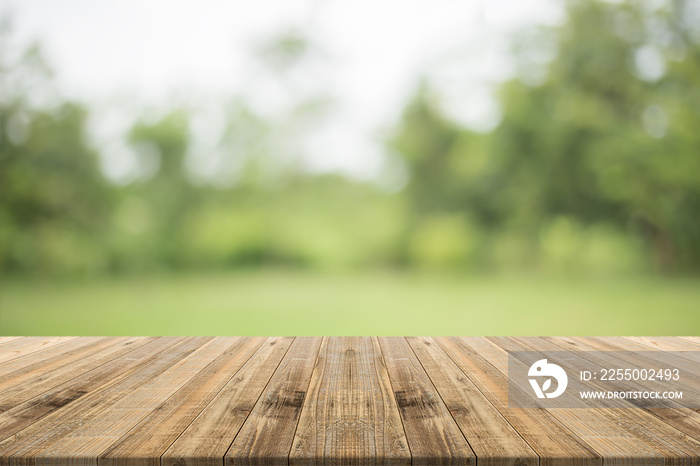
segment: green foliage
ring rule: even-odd
[[[455,197],[455,191],[460,181],[451,171],[450,152],[459,135],[459,129],[440,114],[427,89],[422,88],[404,112],[400,134],[392,143],[393,148],[403,156],[412,174],[407,187],[408,195],[414,209],[419,213],[433,210],[438,206],[442,207]]]
[[[411,174],[408,190],[412,200],[412,229],[428,229],[434,216],[467,214],[487,243],[484,264],[562,269],[644,269],[651,260],[660,271],[697,270],[700,266],[700,165],[698,131],[700,124],[700,45],[695,24],[682,21],[686,2],[668,2],[655,9],[645,2],[610,3],[572,0],[567,3],[569,21],[557,29],[534,34],[540,48],[553,47],[559,52],[543,70],[541,83],[529,78],[537,64],[530,60],[533,53],[526,38],[517,42],[515,58],[520,61],[521,76],[502,85],[500,96],[503,107],[503,120],[491,134],[481,135],[458,129],[443,116],[423,87],[405,111],[400,130],[392,144],[405,158]],[[456,248],[467,234],[455,234],[452,240]],[[434,250],[449,250],[449,245],[432,246]],[[451,241],[444,235],[432,242]]]
[[[28,118],[27,137],[23,140],[6,140],[0,151],[0,183],[2,194],[0,198],[0,216],[2,220],[2,246],[0,256],[4,268],[11,270],[29,268],[38,270],[57,271],[66,268],[73,271],[103,269],[105,259],[93,234],[106,231],[108,213],[111,203],[111,194],[100,172],[96,153],[84,140],[83,128],[85,113],[82,108],[66,104],[52,112],[33,113]],[[5,121],[17,116],[5,113]]]
[[[478,234],[469,228],[469,224],[464,219],[457,215],[442,214],[425,217],[418,225],[411,239],[410,250],[411,264],[423,267],[440,269],[453,268],[459,269],[473,264],[479,238]]]
[[[439,94],[425,81],[408,104],[388,146],[400,155],[409,175],[406,188],[391,195],[368,183],[354,182],[340,176],[309,174],[300,163],[304,139],[333,107],[324,94],[289,103],[279,120],[257,114],[242,96],[222,96],[221,105],[225,119],[219,140],[202,149],[192,136],[190,107],[172,108],[157,118],[137,118],[124,138],[137,159],[137,176],[127,185],[110,184],[101,173],[99,153],[86,139],[87,108],[54,95],[41,105],[35,101],[52,88],[51,74],[37,46],[15,53],[9,45],[9,28],[0,28],[0,245],[0,272],[53,274],[170,269],[274,266],[334,270],[403,266],[416,269],[472,271],[521,269],[590,274],[644,271],[699,271],[700,263],[700,29],[693,17],[690,0],[605,2],[574,0],[567,1],[568,22],[556,28],[526,31],[513,42],[517,76],[499,88],[503,119],[493,132],[482,134],[464,129],[441,113]],[[280,90],[302,85],[316,49],[307,36],[293,29],[262,43],[256,52],[266,70],[273,70]]]
[[[64,103],[51,108],[39,108],[28,98],[37,88],[47,90],[50,77],[41,55],[36,47],[30,47],[17,56],[9,55],[6,43],[9,25],[5,24],[0,29],[0,44],[3,53],[0,57],[0,86],[4,91],[0,105],[0,270],[15,271],[32,270],[45,273],[101,271],[107,266],[107,256],[98,237],[107,231],[109,213],[113,199],[113,193],[101,173],[97,153],[86,140],[85,128],[86,110],[77,104]]]
[[[298,63],[305,55],[309,53],[310,44],[308,40],[302,32],[297,30],[288,30],[270,40],[266,41],[260,45],[257,52],[260,58],[269,66],[278,71],[285,70]]]
[[[241,266],[272,265],[329,270],[348,269],[378,265],[389,262],[392,246],[400,232],[401,225],[394,221],[398,216],[397,199],[388,197],[369,186],[356,185],[336,175],[311,179],[300,178],[292,181],[284,190],[261,193],[257,190],[233,189],[218,193],[218,201],[208,203],[205,207],[194,212],[188,220],[189,227],[187,249],[202,262],[221,266]]]

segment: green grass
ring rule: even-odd
[[[82,281],[46,281],[6,280],[0,289],[0,334],[8,335],[470,335],[700,335],[700,278],[664,279],[649,277],[625,278],[571,278],[496,276],[444,276],[405,274],[327,275],[277,271],[261,271],[211,274],[139,277]]]

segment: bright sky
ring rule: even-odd
[[[375,179],[382,171],[383,149],[379,136],[395,124],[403,107],[424,76],[430,78],[443,96],[444,110],[464,126],[484,132],[498,123],[499,111],[491,93],[495,84],[512,74],[507,52],[509,32],[535,24],[555,24],[563,19],[558,0],[253,0],[118,0],[3,0],[0,11],[13,17],[16,33],[22,38],[40,40],[66,96],[84,101],[105,103],[92,122],[96,139],[106,148],[105,170],[117,180],[130,171],[129,155],[116,141],[133,118],[109,104],[127,99],[140,105],[161,106],[178,93],[200,98],[203,110],[192,126],[202,150],[220,134],[221,114],[216,96],[242,94],[263,114],[276,115],[305,95],[329,94],[337,104],[334,113],[306,140],[304,162],[313,171],[341,171],[357,178]],[[251,49],[264,40],[293,28],[305,32],[318,48],[318,59],[304,70],[303,83],[292,93],[275,88],[273,77],[262,75],[251,54]]]

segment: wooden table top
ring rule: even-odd
[[[508,407],[508,352],[521,350],[562,351],[664,350],[700,351],[700,337],[606,337],[594,338],[542,337],[435,337],[1,337],[0,342],[0,464],[183,465],[306,464],[451,464],[508,465],[700,464],[700,412],[687,408],[522,409]]]

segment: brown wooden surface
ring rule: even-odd
[[[409,337],[0,337],[0,465],[154,465],[399,465],[700,465],[700,412],[669,402],[669,408],[591,409],[508,409],[508,351],[577,351],[558,363],[573,366],[578,358],[590,358],[586,351],[700,351],[700,338],[694,337]],[[678,367],[693,368],[693,354],[675,356]],[[629,364],[636,363],[633,353],[618,356]],[[697,389],[697,381],[689,380],[687,387]],[[613,354],[600,355],[613,363]]]
[[[383,463],[394,465],[408,465],[412,461],[389,378],[376,338],[342,337],[338,338],[325,338],[321,347],[301,414],[291,451],[289,463],[294,465],[337,464],[351,464],[365,458],[370,459],[376,458]]]

